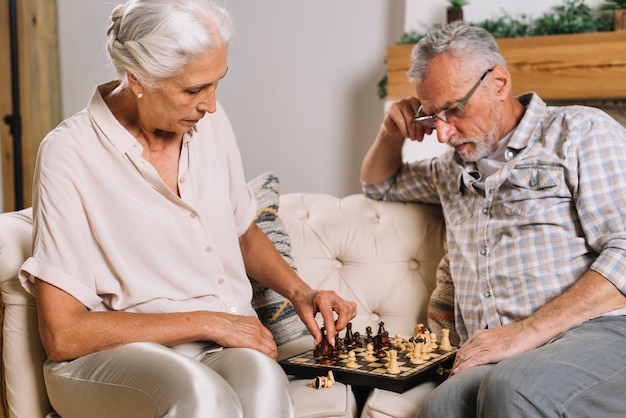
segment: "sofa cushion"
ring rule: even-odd
[[[290,390],[295,401],[295,416],[298,418],[349,418],[356,417],[357,411],[356,401],[352,393],[351,386],[337,382],[331,388],[315,389],[310,386],[310,379],[290,380]]]
[[[253,296],[252,305],[263,324],[271,331],[278,346],[309,334],[308,330],[300,319],[290,301],[272,290],[260,284],[254,279],[250,278],[253,289]],[[296,270],[291,254],[291,244],[282,222],[278,215],[279,203],[279,178],[271,172],[266,172],[249,181],[248,185],[257,202],[257,212],[255,220],[260,229],[267,235],[283,258],[292,268]]]
[[[0,284],[4,284],[8,280],[15,278],[16,273],[24,261],[30,256],[32,243],[32,208],[28,208],[19,211],[4,213],[0,216]]]
[[[424,401],[427,396],[437,385],[433,382],[426,382],[415,387],[401,394],[384,390],[376,389],[373,390],[366,401],[361,414],[361,418],[411,418],[419,416]]]
[[[19,211],[0,214],[0,285],[4,307],[3,326],[2,330],[3,380],[5,384],[5,394],[8,405],[7,416],[42,417],[52,410],[47,398],[41,372],[42,365],[46,357],[40,342],[37,327],[37,318],[34,298],[24,290],[17,278],[17,273],[22,264],[31,255],[32,233],[32,209],[28,208]]]

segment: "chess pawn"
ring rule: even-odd
[[[401,352],[404,353],[410,353],[413,351],[412,344],[413,337],[409,338],[404,338]]]
[[[368,343],[366,347],[366,355],[364,358],[365,361],[372,362],[376,361],[377,359],[374,355],[374,348],[372,343]]]
[[[403,339],[401,334],[396,332],[393,345],[395,349],[400,349],[402,344]]]
[[[351,350],[348,354],[348,361],[345,366],[345,367],[353,369],[359,367],[358,363],[356,361],[356,352],[353,350]]]
[[[439,349],[445,351],[450,351],[454,348],[451,345],[449,337],[450,330],[444,327],[441,331],[442,335],[441,340],[441,342],[439,346]]]
[[[435,333],[431,333],[430,336],[430,340],[431,348],[432,350],[436,350],[438,347],[437,340],[437,336]]]
[[[387,367],[387,372],[391,374],[399,374],[400,370],[398,365],[397,354],[397,350],[393,349],[389,351],[389,363]]]

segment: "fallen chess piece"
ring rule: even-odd
[[[333,375],[332,371],[328,371],[328,375],[326,377],[322,376],[315,377],[315,378],[310,381],[310,386],[318,390],[322,388],[328,388],[332,387],[335,383],[334,375]]]

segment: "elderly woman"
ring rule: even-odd
[[[49,400],[62,417],[282,417],[294,415],[286,377],[276,362],[277,348],[270,332],[262,325],[251,306],[251,287],[247,274],[289,298],[318,343],[323,338],[313,316],[320,311],[331,336],[355,316],[356,307],[330,291],[314,291],[291,270],[253,220],[257,206],[247,187],[235,138],[224,110],[216,101],[215,90],[227,71],[227,50],[234,30],[228,12],[207,0],[132,0],[114,9],[106,46],[120,79],[97,87],[87,108],[60,124],[42,141],[36,170],[34,251],[19,273],[24,286],[36,296],[41,338],[49,358],[44,371]]]

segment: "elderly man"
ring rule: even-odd
[[[461,343],[450,377],[429,395],[422,410],[423,417],[626,416],[626,357],[626,183],[626,130],[602,111],[582,106],[549,107],[535,94],[513,96],[511,76],[492,36],[482,29],[457,23],[436,28],[414,47],[409,77],[415,82],[416,96],[394,103],[385,116],[378,133],[363,162],[361,174],[364,193],[375,199],[441,204],[446,221],[451,272],[455,290],[455,320]],[[403,163],[401,152],[405,138],[418,141],[435,131],[439,141],[451,146],[445,154],[430,160]]]

